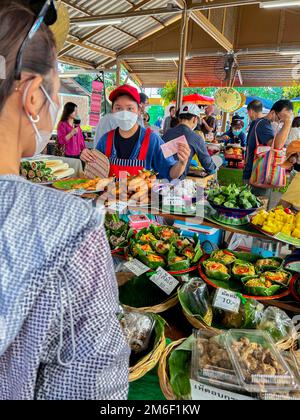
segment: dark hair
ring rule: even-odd
[[[271,111],[275,111],[277,113],[281,112],[285,109],[289,110],[293,110],[293,105],[291,101],[287,100],[278,100],[273,106],[271,110]]]
[[[75,110],[77,107],[77,105],[75,103],[69,102],[67,103],[66,103],[64,107],[62,116],[60,122],[68,121],[68,120],[70,116]]]
[[[251,110],[257,113],[262,113],[263,109],[263,103],[261,101],[257,100],[253,100],[248,104],[247,109],[249,111]]]
[[[142,104],[145,104],[149,99],[149,98],[146,94],[142,92],[141,94],[140,92],[140,100]]]
[[[293,128],[299,128],[300,126],[300,116],[298,116],[294,118],[292,125]]]
[[[144,116],[145,118],[146,116],[146,122],[149,122],[151,117],[150,117],[149,113],[145,113]]]
[[[28,33],[35,20],[36,16],[27,8],[17,3],[3,2],[0,6],[0,56],[4,57],[6,68],[6,77],[3,81],[0,77],[0,112],[1,112],[7,99],[9,98],[13,91],[15,82],[14,78],[17,55],[21,45]],[[24,52],[22,70],[35,74],[39,74],[45,77],[56,65],[56,60],[55,41],[52,33],[46,25],[42,24],[38,31],[28,43]],[[49,93],[51,93],[52,87],[50,82],[45,81],[44,85]]]
[[[180,120],[185,120],[190,121],[194,118],[197,118],[197,116],[189,113],[183,113],[185,114],[180,114],[179,117]]]
[[[176,109],[176,107],[175,106],[171,106],[169,110],[170,114],[171,112],[171,111]]]
[[[136,106],[139,106],[138,102],[135,101],[135,100],[130,94],[126,93],[119,93],[121,94],[117,94],[119,95],[115,97],[112,103],[112,107],[113,107],[115,103],[118,98],[127,96],[128,97],[138,105]]]

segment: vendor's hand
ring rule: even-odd
[[[88,149],[87,148],[83,150],[80,157],[81,160],[87,163],[92,163],[96,161],[95,157],[92,152]]]
[[[230,137],[226,135],[222,137],[222,140],[226,140],[224,141],[230,140]]]
[[[178,146],[178,150],[177,155],[180,163],[186,166],[190,157],[191,152],[190,148],[188,144],[179,144]]]

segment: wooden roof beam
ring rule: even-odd
[[[61,56],[63,57],[59,57],[58,61],[61,62],[68,64],[74,65],[76,66],[85,68],[90,69],[95,69],[96,71],[96,65],[95,63],[84,60],[78,59],[68,56]]]
[[[232,52],[234,48],[233,43],[228,40],[223,34],[223,33],[218,30],[202,12],[198,11],[195,11],[191,13],[191,19],[193,19],[196,24],[197,24],[207,33],[220,45],[228,52]]]
[[[81,41],[77,41],[73,39],[69,36],[67,39],[67,42],[72,45],[80,47],[94,52],[107,57],[114,58],[116,57],[116,54],[109,52],[108,52],[104,50],[99,47],[96,47],[89,45],[86,44]],[[64,55],[63,53],[62,55]]]

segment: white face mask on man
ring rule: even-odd
[[[137,122],[138,118],[138,114],[128,111],[119,111],[121,112],[113,113],[113,117],[116,123],[117,127],[124,131],[129,131],[134,127]]]
[[[30,114],[26,114],[30,121],[36,134],[35,137],[36,144],[36,148],[34,156],[40,154],[46,147],[50,140],[52,135],[52,131],[41,131],[37,128],[36,123],[40,122],[40,118],[38,115],[35,121]],[[40,87],[50,104],[48,111],[50,115],[52,128],[54,128],[58,115],[60,109],[59,105],[55,104],[43,86]],[[23,96],[23,105],[25,106],[26,97],[27,97],[28,90],[31,84],[28,84]]]

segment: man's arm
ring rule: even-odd
[[[275,138],[275,143],[274,147],[277,149],[281,149],[284,147],[289,135],[292,124],[292,119],[288,117],[286,117],[286,118],[283,122],[285,123],[284,124],[282,128],[278,134]],[[273,140],[272,139],[269,143],[269,145],[272,145]]]
[[[194,149],[197,156],[204,170],[210,174],[216,171],[216,167],[210,155],[209,154],[203,138],[197,135],[194,139],[193,144]]]

